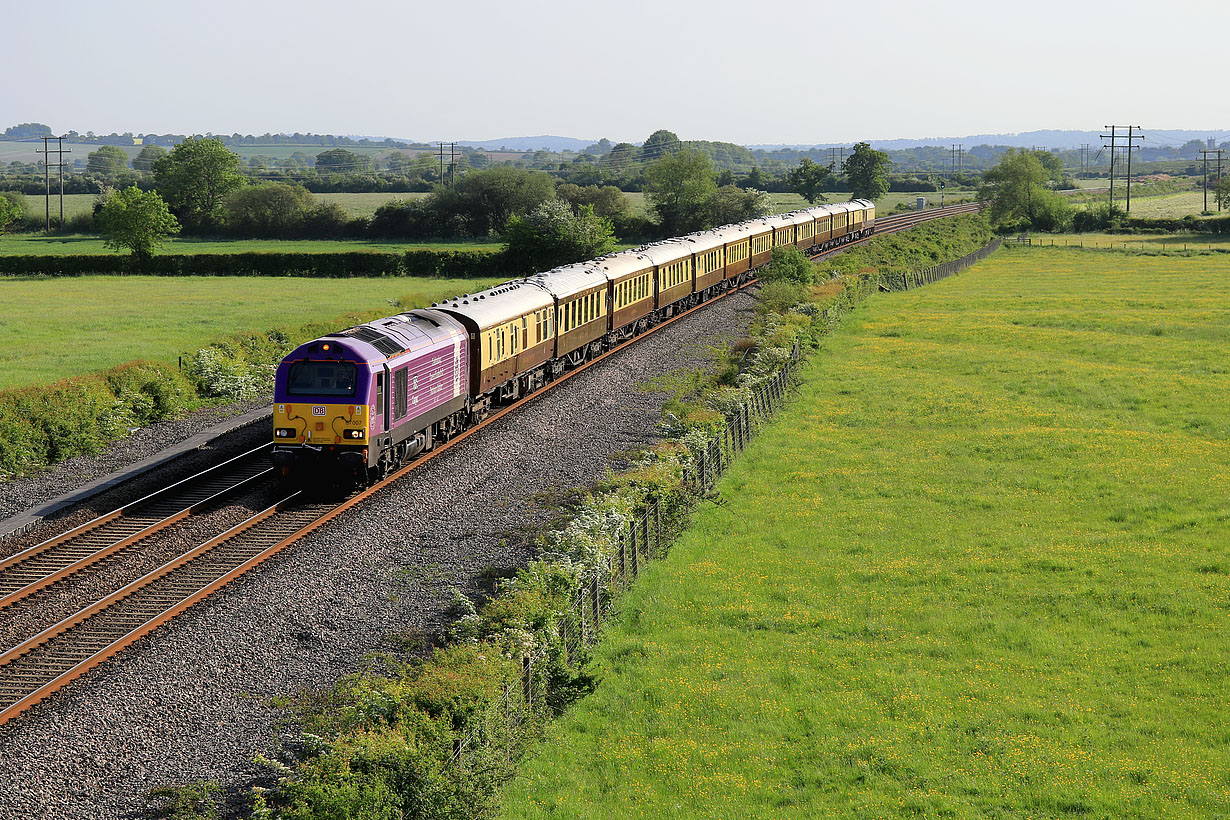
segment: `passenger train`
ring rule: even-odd
[[[870,234],[874,231],[875,211],[871,201],[856,200],[740,223],[659,242],[513,280],[484,291],[342,330],[300,345],[280,362],[275,378],[273,462],[285,479],[302,483],[324,480],[346,486],[367,484],[487,417],[494,410],[538,389],[573,368],[670,317],[751,280],[776,247],[790,245],[816,253]]]

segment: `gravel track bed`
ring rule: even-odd
[[[268,403],[263,401],[200,410],[181,419],[157,423],[111,444],[100,455],[75,457],[39,473],[0,484],[0,521],[55,499],[95,479],[162,452],[165,448],[183,441],[228,419]],[[10,535],[0,539],[0,556],[8,556],[186,477],[195,472],[239,454],[269,440],[267,425],[258,422],[200,448],[188,452],[170,462],[50,517],[26,533]]]
[[[431,641],[446,628],[453,588],[475,597],[485,589],[485,579],[510,572],[530,559],[527,547],[509,533],[544,524],[551,514],[534,501],[539,494],[593,483],[621,453],[652,443],[664,396],[639,387],[655,377],[712,363],[703,346],[741,335],[751,318],[751,297],[743,292],[722,300],[666,328],[555,389],[440,456],[320,530],[79,681],[0,729],[0,817],[51,818],[121,818],[142,816],[146,789],[206,779],[242,787],[258,774],[250,761],[255,752],[270,754],[295,733],[269,699],[328,684],[361,666],[365,654],[388,647],[387,638]]]
[[[133,547],[128,548],[104,559],[87,569],[0,611],[0,647],[12,647],[94,602],[247,519],[275,501],[271,488],[230,501],[218,508],[198,515]]]

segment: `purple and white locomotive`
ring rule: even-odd
[[[463,426],[469,405],[468,333],[462,325],[440,311],[422,310],[381,319],[308,342],[292,351],[279,365],[275,380],[273,462],[283,475],[301,477],[316,473],[361,483],[386,473],[398,464],[431,447],[436,436],[452,434]]]

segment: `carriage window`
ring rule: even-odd
[[[300,361],[292,364],[289,371],[287,391],[289,395],[308,396],[353,397],[356,393],[356,383],[357,369],[354,363],[344,362]]]

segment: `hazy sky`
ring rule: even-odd
[[[61,0],[53,5],[0,0],[9,72],[0,87],[0,128],[27,120],[47,123],[54,131],[205,133],[305,132],[380,135],[423,140],[479,139],[542,134],[639,141],[659,127],[689,138],[744,143],[810,143],[1024,131],[1042,128],[1098,129],[1111,122],[1155,128],[1209,128],[1229,123],[1223,36],[1230,12],[1225,0],[1171,0],[1165,3],[1024,2],[857,2],[753,2],[642,0],[596,4],[555,0],[429,2],[218,0],[208,3]]]

